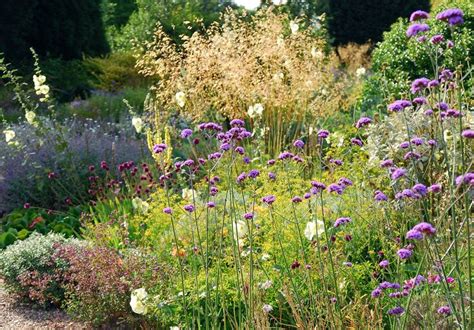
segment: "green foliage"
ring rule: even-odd
[[[30,233],[37,232],[44,234],[51,232],[61,234],[66,237],[79,236],[80,232],[79,230],[81,226],[80,219],[82,210],[80,207],[71,208],[66,212],[50,212],[40,209],[17,209],[11,212],[0,220],[0,249],[4,248],[18,240],[23,240],[32,234]]]
[[[368,41],[375,42],[381,40],[383,34],[398,17],[406,17],[416,10],[430,10],[430,0],[368,0],[358,1],[336,0],[329,0],[329,9],[328,14],[330,18],[329,25],[329,31],[333,39],[333,44],[337,46],[353,42],[362,44]]]
[[[383,102],[390,102],[394,99],[402,97],[406,92],[411,81],[420,77],[429,76],[433,71],[433,66],[428,49],[433,47],[428,42],[421,43],[406,36],[406,30],[409,25],[406,18],[392,25],[391,30],[384,34],[384,41],[378,44],[373,53],[372,66],[374,73],[368,80],[364,88],[363,97],[364,101],[361,108],[367,111],[374,111]],[[435,13],[431,13],[431,17],[427,22],[431,29],[428,37],[438,34],[448,36],[456,42],[451,50],[443,43],[438,46],[441,50],[437,62],[438,67],[452,69],[462,63],[462,69],[468,72],[468,64],[474,55],[474,5],[467,1],[461,0],[459,1],[447,1],[436,10],[438,12],[447,8],[458,7],[464,11],[464,24],[456,28],[453,35],[446,24],[435,19]],[[469,91],[474,82],[472,75],[468,75],[466,91]],[[456,63],[457,59],[463,59],[460,63]]]
[[[138,74],[138,71],[135,67],[135,56],[130,52],[116,52],[102,58],[88,58],[84,60],[84,64],[90,72],[94,75],[95,79],[94,87],[101,90],[112,92],[116,92],[125,88],[142,87],[146,87],[147,81],[144,77]]]
[[[45,1],[37,0],[5,0],[0,3],[0,37],[0,50],[4,52],[9,60],[16,63],[29,59],[29,47],[35,48],[40,56],[60,57],[66,60],[82,58],[83,54],[96,55],[106,53],[108,49],[101,17],[100,0],[80,0],[74,1],[52,0]]]
[[[164,29],[172,38],[176,42],[181,42],[181,35],[190,35],[195,31],[201,28],[202,24],[206,27],[218,18],[223,9],[232,4],[230,1],[216,1],[218,0],[207,1],[198,0],[186,1],[182,0],[174,1],[136,0],[137,9],[131,14],[127,23],[122,27],[111,26],[108,31],[110,45],[113,50],[130,50],[136,45],[140,45],[144,42],[150,39],[158,23],[162,25]]]

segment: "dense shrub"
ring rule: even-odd
[[[329,31],[333,39],[333,44],[336,46],[343,45],[351,42],[360,43],[365,43],[369,41],[376,42],[382,40],[382,33],[389,29],[390,25],[399,17],[405,17],[415,10],[430,10],[430,0],[367,0],[354,1],[338,0],[329,0],[329,6],[328,14],[330,18],[329,23]]]
[[[407,19],[403,19],[392,25],[391,30],[384,34],[384,41],[378,44],[372,55],[372,69],[374,73],[368,80],[364,88],[364,103],[361,107],[365,110],[374,110],[383,102],[389,102],[395,98],[400,98],[407,89],[411,80],[428,75],[432,72],[433,68],[429,50],[435,47],[429,43],[430,37],[437,34],[446,35],[446,40],[439,47],[440,52],[437,57],[438,66],[453,68],[461,64],[465,73],[469,70],[468,66],[474,54],[474,5],[469,1],[458,0],[460,1],[445,1],[431,16],[427,21],[431,29],[428,34],[426,42],[418,42],[405,36],[408,25]],[[448,7],[457,6],[464,11],[464,23],[460,29],[456,29],[455,33],[450,33],[446,24],[435,19],[436,13]],[[465,82],[468,93],[474,84],[474,79],[470,75]],[[454,40],[454,48],[445,47],[448,39]]]
[[[137,0],[136,4],[137,8],[131,15],[127,23],[121,27],[110,27],[108,32],[110,44],[114,50],[127,51],[150,40],[153,36],[153,32],[157,24],[160,24],[175,42],[181,43],[181,35],[190,35],[194,32],[200,29],[202,25],[207,26],[219,18],[220,13],[227,7],[232,5],[232,1],[206,1],[198,0],[186,1],[182,0],[169,2],[164,1],[144,0]]]
[[[111,92],[115,92],[125,88],[131,88],[135,87],[146,86],[147,82],[142,76],[138,74],[138,71],[135,67],[136,60],[131,52],[116,52],[103,58],[88,58],[85,60],[85,64],[90,72],[93,74],[96,80],[94,86],[98,89]]]
[[[5,53],[8,59],[15,62],[27,60],[30,56],[29,48],[33,47],[42,56],[60,57],[66,60],[82,58],[83,54],[94,55],[102,54],[108,51],[102,20],[99,0],[84,0],[74,1],[50,0],[46,1],[42,0],[6,0],[0,2],[0,19],[2,23],[0,27],[0,51]]]
[[[35,233],[23,241],[18,241],[5,250],[0,252],[0,276],[4,279],[7,289],[13,293],[24,299],[28,299],[43,306],[54,305],[59,306],[62,302],[64,298],[64,290],[61,286],[61,273],[66,268],[60,263],[55,263],[51,258],[55,250],[61,245],[65,245],[75,249],[82,244],[75,240],[67,240],[61,235],[52,233],[45,236]]]

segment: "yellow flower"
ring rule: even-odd
[[[186,96],[184,92],[181,91],[177,93],[176,92],[175,99],[179,107],[184,107],[186,102]]]
[[[11,141],[15,138],[16,135],[14,131],[12,130],[4,130],[4,132],[3,132],[5,136],[6,141],[7,143]]]
[[[139,117],[133,117],[132,120],[132,124],[135,129],[137,133],[141,133],[141,132],[143,128],[143,120]]]
[[[25,117],[28,123],[32,125],[33,124],[36,117],[36,114],[32,111],[28,111],[25,113]]]

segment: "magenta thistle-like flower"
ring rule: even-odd
[[[437,313],[443,315],[450,315],[451,313],[451,308],[447,305],[443,306],[442,305],[439,309],[438,307]]]
[[[436,45],[444,41],[444,36],[442,35],[437,35],[433,36],[430,40],[431,43]]]
[[[462,131],[462,136],[465,138],[471,139],[474,138],[474,130],[470,129],[469,129]]]

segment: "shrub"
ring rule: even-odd
[[[136,61],[132,53],[128,52],[116,52],[103,58],[89,58],[85,60],[85,64],[88,68],[88,70],[94,74],[96,80],[95,87],[101,90],[112,92],[120,91],[126,87],[130,88],[146,86],[147,82],[138,72],[135,66]]]
[[[165,285],[167,280],[164,267],[151,255],[147,255],[136,251],[127,251],[125,255],[121,256],[111,249],[102,247],[84,247],[80,249],[75,249],[65,245],[54,253],[53,259],[65,260],[68,266],[64,273],[65,305],[66,311],[77,319],[91,322],[96,325],[105,324],[115,322],[130,324],[141,321],[139,317],[133,314],[129,304],[131,292],[135,289],[143,287],[148,288],[153,284],[160,282]]]
[[[398,17],[407,16],[416,10],[430,10],[430,0],[411,0],[407,1],[399,0],[395,1],[391,0],[369,0],[353,2],[342,0],[329,0],[329,7],[328,14],[330,18],[329,23],[329,31],[333,39],[333,44],[337,46],[342,45],[352,42],[362,44],[370,41],[375,42],[382,40],[382,35]]]
[[[64,270],[61,266],[52,262],[51,257],[56,249],[60,245],[66,245],[75,248],[80,245],[79,241],[65,239],[62,235],[51,233],[45,236],[34,232],[30,237],[22,241],[18,241],[0,253],[0,276],[4,279],[7,289],[20,297],[28,299],[43,306],[54,305],[59,306],[62,302],[64,298],[64,291],[61,287],[60,272]]]
[[[466,71],[470,61],[474,54],[474,6],[470,1],[447,1],[434,12],[426,22],[432,28],[427,36],[427,41],[421,43],[407,37],[406,32],[408,24],[406,18],[392,25],[391,30],[384,34],[384,41],[378,44],[372,55],[372,69],[375,73],[368,80],[364,88],[364,102],[361,108],[373,111],[384,102],[390,102],[394,99],[403,97],[403,93],[407,90],[410,82],[416,78],[429,75],[433,69],[429,49],[434,48],[429,42],[430,37],[437,34],[442,34],[448,39],[456,40],[453,48],[449,49],[445,47],[446,41],[440,47],[441,52],[437,58],[438,66],[453,68],[461,64]],[[465,22],[460,29],[456,29],[454,34],[449,33],[449,29],[446,24],[435,19],[436,13],[453,6],[461,8],[464,12],[464,18]],[[468,93],[474,83],[474,79],[471,77],[465,81]],[[456,64],[456,59],[461,62]]]
[[[30,1],[2,1],[0,9],[0,21],[4,24],[0,25],[0,48],[6,55],[9,60],[15,62],[27,60],[30,46],[36,49],[41,56],[50,56],[55,58],[72,59],[80,59],[85,53],[92,56],[106,53],[108,49],[101,17],[100,1],[94,0],[81,0],[73,2],[65,2],[61,0],[42,1],[34,0]]]

